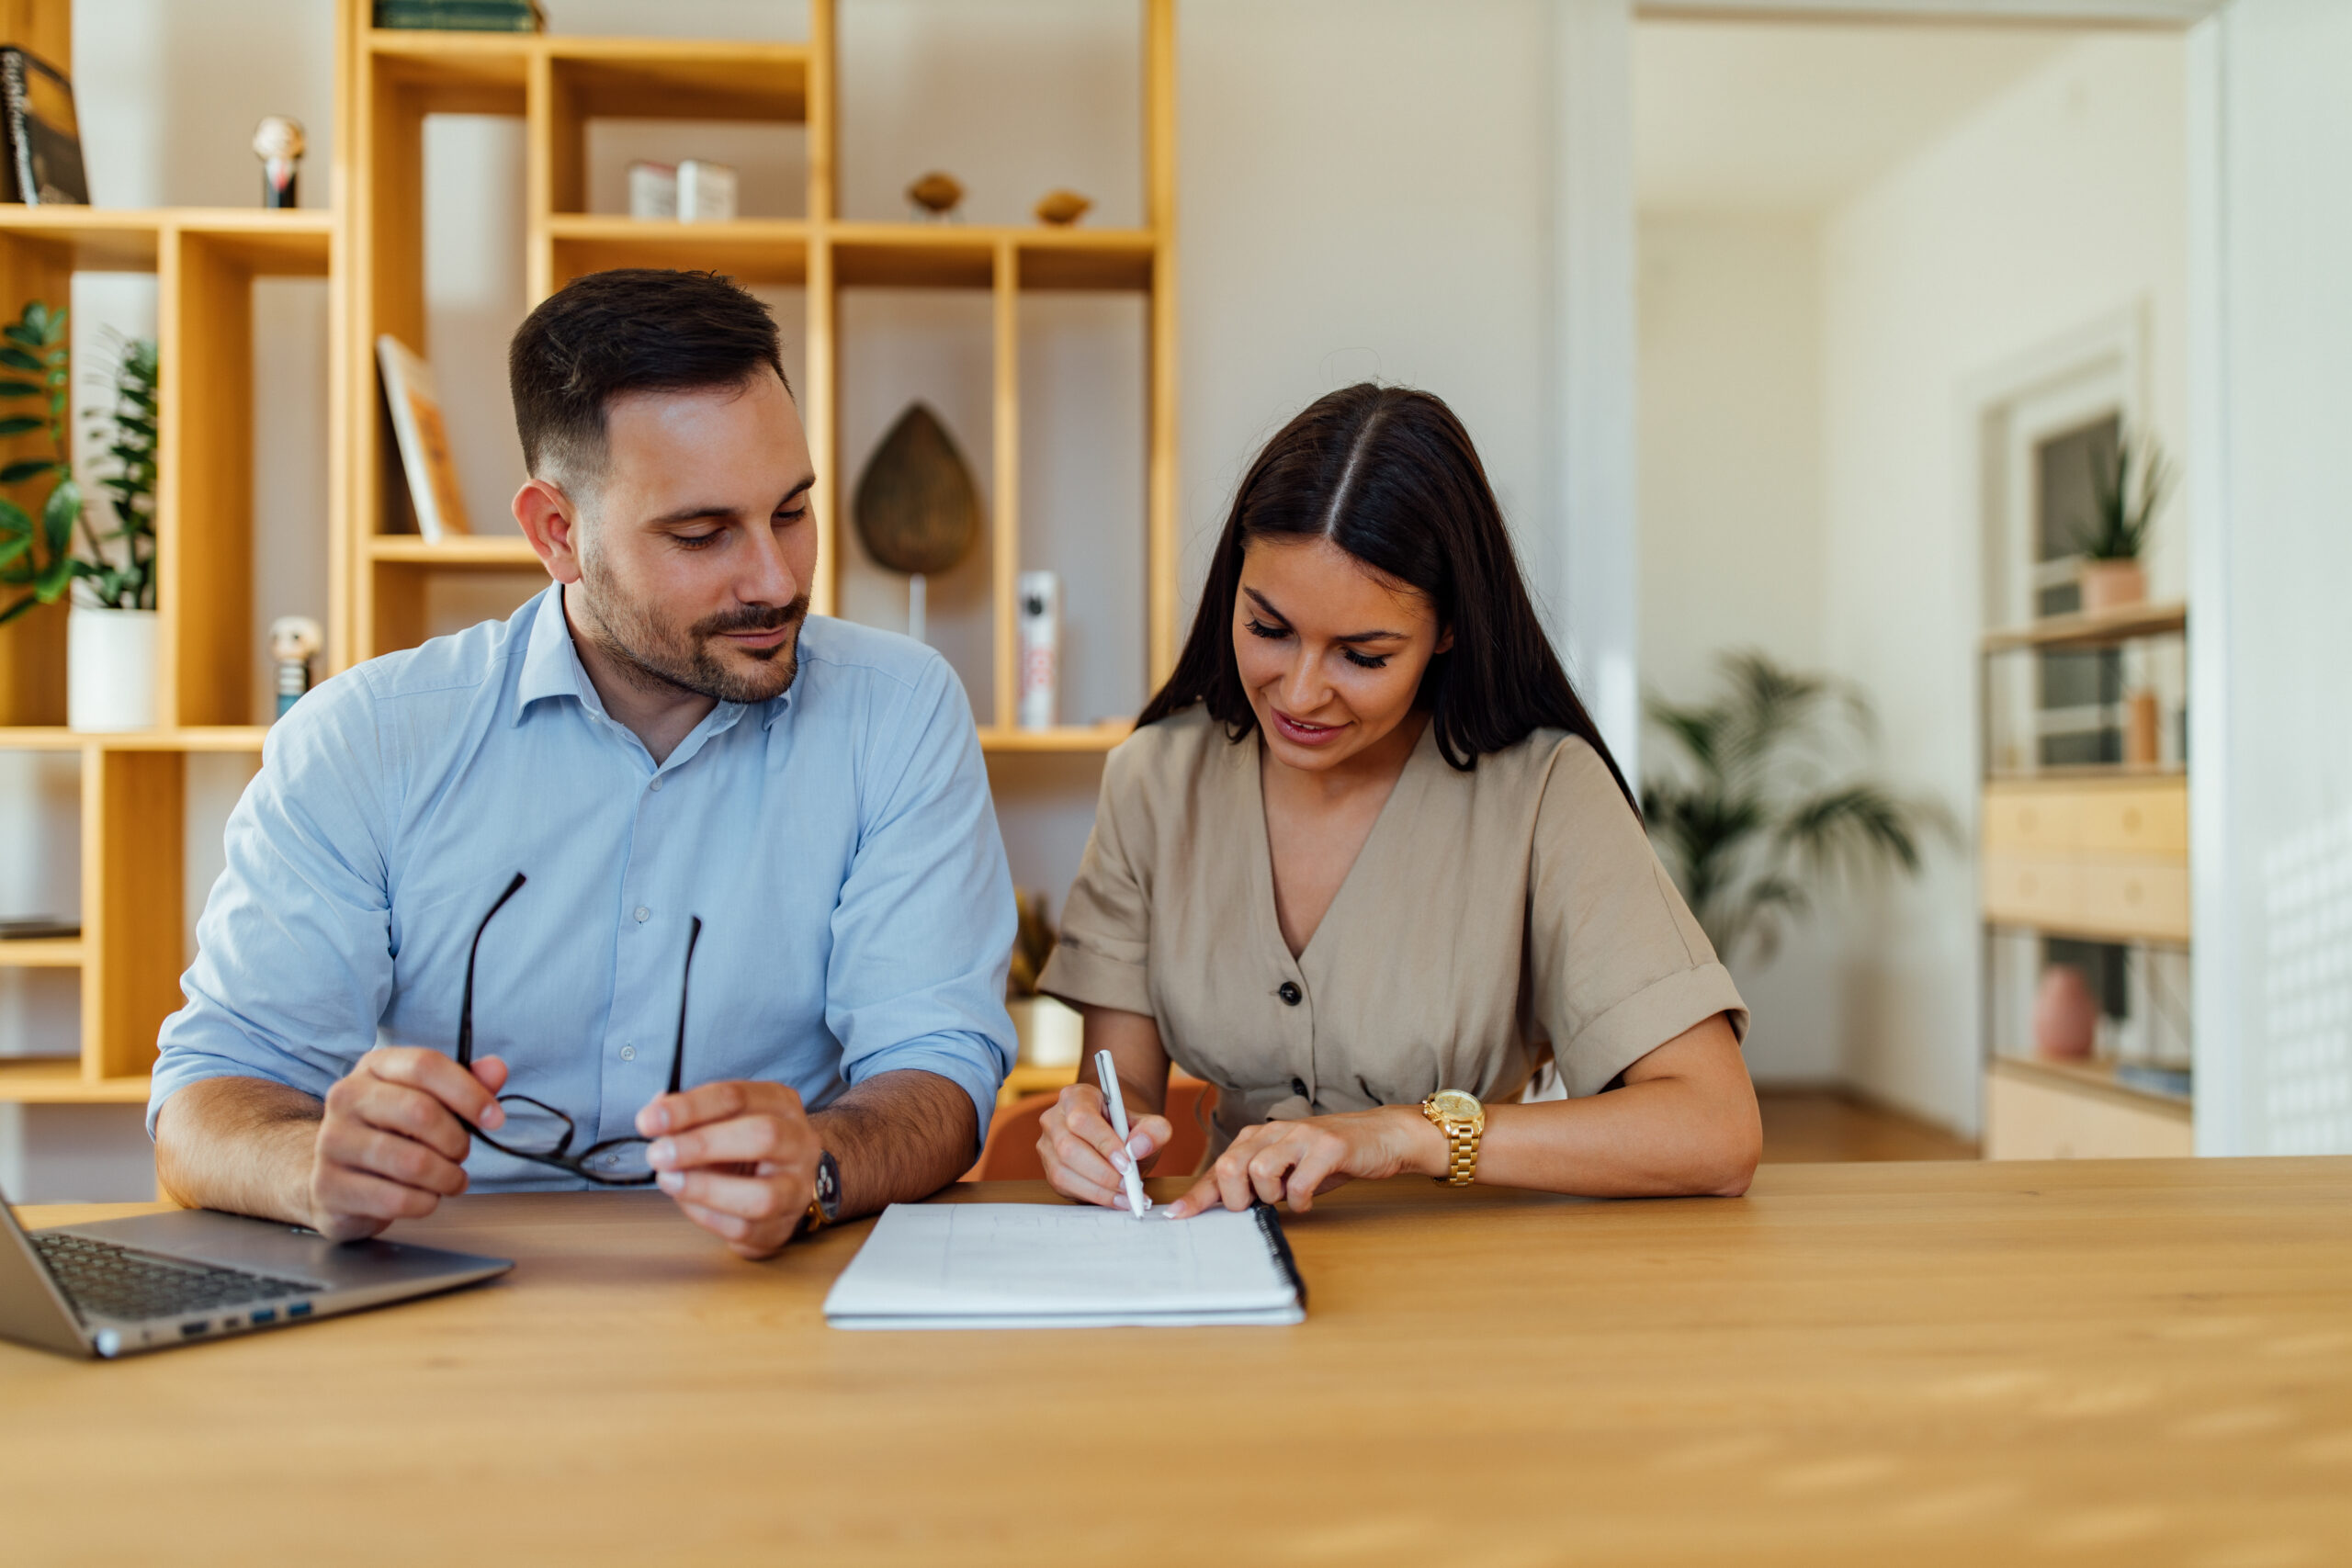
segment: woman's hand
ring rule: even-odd
[[[1090,1084],[1073,1084],[1061,1089],[1059,1099],[1043,1116],[1038,1147],[1048,1183],[1059,1193],[1079,1201],[1111,1207],[1125,1206],[1124,1161],[1148,1167],[1172,1139],[1172,1126],[1164,1117],[1151,1113],[1130,1120],[1130,1138],[1124,1149],[1106,1115],[1102,1090]]]
[[[1169,1219],[1185,1219],[1218,1204],[1238,1212],[1260,1201],[1272,1204],[1287,1199],[1294,1213],[1307,1213],[1315,1196],[1355,1179],[1378,1179],[1408,1172],[1430,1173],[1443,1155],[1443,1138],[1416,1106],[1387,1106],[1366,1111],[1246,1127],[1200,1181],[1167,1210]]]

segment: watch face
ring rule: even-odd
[[[829,1220],[838,1209],[838,1165],[830,1151],[821,1154],[817,1167],[814,1195]]]
[[[1431,1099],[1431,1105],[1438,1114],[1450,1120],[1469,1121],[1478,1119],[1482,1113],[1482,1106],[1475,1097],[1464,1091],[1446,1089],[1437,1092]]]

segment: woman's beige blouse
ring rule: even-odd
[[[1295,961],[1277,925],[1255,733],[1236,744],[1198,708],[1143,728],[1109,755],[1094,829],[1040,988],[1066,999],[1150,1015],[1173,1062],[1219,1088],[1212,1155],[1250,1123],[1418,1101],[1442,1088],[1465,1089],[1490,1102],[1518,1096],[1548,1053],[1572,1097],[1597,1093],[1643,1055],[1719,1012],[1744,1036],[1747,1010],[1598,754],[1581,739],[1544,730],[1462,773],[1449,766],[1426,730],[1312,941]]]

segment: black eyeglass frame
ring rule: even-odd
[[[500,1094],[498,1102],[518,1101],[558,1119],[565,1131],[551,1152],[533,1153],[508,1146],[478,1127],[469,1127],[472,1137],[503,1155],[562,1170],[594,1184],[611,1187],[652,1186],[658,1179],[655,1173],[618,1178],[589,1168],[588,1162],[630,1145],[648,1145],[651,1140],[635,1134],[602,1141],[574,1155],[568,1151],[579,1127],[571,1114],[526,1094]],[[480,943],[492,919],[527,882],[526,874],[518,872],[481,919],[469,944],[456,1043],[457,1065],[470,1070],[473,1041],[472,1015],[475,973]],[[666,1092],[680,1091],[692,964],[702,925],[699,916],[692,917],[682,977],[678,1021]]]

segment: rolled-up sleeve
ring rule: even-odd
[[[1550,1039],[1569,1095],[1595,1094],[1640,1057],[1714,1015],[1724,1014],[1743,1039],[1749,1015],[1732,980],[1660,863],[1642,827],[1595,750],[1579,740],[1559,747],[1540,804],[1531,860],[1528,939],[1535,1012]]]
[[[1154,1016],[1149,984],[1150,904],[1148,894],[1127,847],[1138,825],[1129,819],[1141,809],[1141,780],[1131,776],[1142,751],[1131,742],[1115,750],[1106,762],[1097,812],[1079,874],[1066,900],[1058,942],[1039,980],[1039,990],[1068,1001]]]
[[[833,916],[826,1007],[827,1023],[842,1046],[842,1077],[852,1085],[885,1072],[917,1068],[947,1077],[971,1095],[977,1113],[977,1137],[984,1140],[1000,1087],[1015,1060],[1014,1034],[1003,997],[1018,914],[969,705],[944,660],[933,658],[890,722],[878,728],[858,843]]]
[[[162,1024],[147,1114],[151,1137],[162,1105],[177,1090],[203,1079],[231,1077],[268,1079],[321,1098],[370,1046],[392,985],[386,845],[388,779],[364,673],[354,671],[328,682],[304,697],[266,739],[263,765],[233,810],[224,833],[225,868],[211,890],[198,927],[198,956],[181,980],[186,1005]]]

